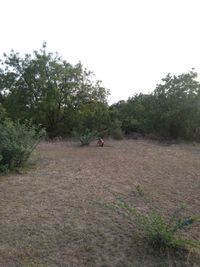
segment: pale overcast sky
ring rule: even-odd
[[[47,42],[48,50],[52,52],[57,51],[70,63],[75,64],[80,60],[86,68],[95,72],[96,78],[102,80],[105,87],[110,89],[111,95],[109,99],[110,103],[127,98],[137,92],[151,92],[164,76],[169,72],[173,74],[179,74],[194,67],[198,73],[200,69],[200,0],[195,0],[0,0],[0,55],[13,49],[17,52],[26,53],[41,48],[43,41]]]

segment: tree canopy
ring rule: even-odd
[[[197,73],[193,71],[176,76],[169,74],[164,78],[162,79],[162,83],[157,85],[154,91],[150,94],[137,94],[125,101],[120,101],[109,108],[116,114],[116,115],[122,123],[122,127],[126,134],[134,131],[146,133],[156,133],[167,138],[199,139],[200,117],[200,84],[197,78]]]
[[[1,118],[8,116],[14,121],[30,121],[34,124],[39,125],[45,128],[49,137],[62,136],[72,136],[74,132],[82,133],[87,129],[98,132],[99,136],[104,135],[116,135],[121,138],[122,133],[127,134],[134,132],[145,133],[155,133],[166,138],[200,139],[200,84],[197,78],[197,74],[194,70],[181,74],[177,76],[169,74],[158,84],[153,92],[149,94],[136,94],[127,100],[122,100],[114,104],[109,107],[107,100],[110,91],[103,87],[101,81],[95,79],[94,73],[84,68],[81,62],[73,65],[60,57],[58,53],[53,53],[47,52],[46,43],[41,49],[30,54],[21,55],[12,50],[9,54],[5,54],[1,60],[0,75],[0,108]]]
[[[79,117],[83,113],[87,113],[87,117],[95,105],[96,113],[102,106],[102,111],[108,106],[107,102],[108,90],[101,86],[101,81],[95,79],[94,74],[83,67],[81,62],[73,65],[64,60],[56,53],[47,53],[45,44],[43,47],[40,51],[34,51],[33,55],[27,54],[23,57],[13,51],[9,54],[4,54],[3,60],[1,60],[2,66],[0,73],[0,101],[12,119],[31,120],[36,124],[40,124],[46,128],[48,133],[52,136],[68,134],[75,128],[79,127]]]

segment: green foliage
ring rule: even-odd
[[[78,109],[76,115],[76,122],[74,127],[76,132],[80,133],[85,132],[86,128],[93,132],[98,132],[99,136],[104,136],[108,134],[108,129],[110,126],[110,118],[108,108],[108,106],[104,104],[100,103],[90,103],[82,105]]]
[[[21,124],[18,122],[15,123],[7,119],[0,123],[0,172],[4,172],[8,170],[12,170],[23,165],[27,160],[40,139],[44,135],[44,131],[38,130],[36,127],[24,124]]]
[[[1,103],[0,104],[0,122],[1,124],[4,120],[5,121],[6,118],[7,120],[7,115],[6,111],[3,107]]]
[[[2,101],[0,96],[0,100],[6,109],[10,117],[15,120],[19,119],[22,120],[31,119],[36,125],[40,124],[45,127],[49,137],[71,135],[73,131],[77,129],[85,121],[90,122],[89,118],[92,118],[92,123],[97,122],[92,127],[96,129],[102,127],[103,120],[100,111],[103,113],[107,106],[107,101],[108,91],[101,86],[101,81],[95,79],[94,74],[83,67],[81,63],[73,65],[65,61],[56,53],[48,53],[46,50],[46,45],[45,43],[40,51],[34,51],[33,55],[27,54],[23,57],[13,51],[9,55],[5,54],[2,63],[2,69],[0,69],[0,94]],[[90,128],[87,124],[84,128]]]
[[[157,211],[151,209],[145,212],[141,212],[134,208],[130,206],[121,198],[117,197],[116,201],[115,206],[119,210],[130,219],[133,224],[138,227],[139,230],[142,231],[147,239],[148,243],[153,247],[157,249],[167,248],[178,248],[199,247],[200,243],[193,240],[190,240],[179,238],[178,239],[176,235],[178,231],[183,230],[187,228],[196,222],[199,221],[199,217],[188,216],[186,217],[181,215],[181,213],[185,207],[183,206],[177,208],[174,212],[169,218],[168,220],[163,219],[162,215]],[[138,191],[141,192],[141,190]]]
[[[86,129],[82,134],[78,135],[76,134],[78,137],[80,141],[82,146],[84,146],[88,145],[93,141],[96,136],[96,132],[92,131],[91,131],[88,129]]]
[[[126,101],[120,101],[110,107],[110,111],[122,122],[122,130],[127,134],[132,132],[153,133],[161,136],[165,138],[178,138],[195,140],[200,140],[200,84],[197,78],[197,73],[193,71],[176,76],[167,75],[151,94],[141,94],[133,96]]]
[[[110,130],[110,134],[113,139],[119,140],[123,139],[123,135],[124,136],[121,128],[115,128]]]
[[[167,75],[151,94],[137,94],[125,101],[123,100],[109,107],[107,101],[109,91],[102,87],[101,81],[95,79],[94,74],[83,67],[80,62],[75,65],[73,65],[64,60],[56,53],[48,53],[46,47],[45,43],[40,51],[34,51],[33,54],[27,54],[23,57],[11,50],[10,54],[4,54],[4,58],[0,61],[2,65],[0,69],[0,121],[5,110],[10,119],[23,121],[28,120],[32,120],[34,124],[44,126],[49,137],[53,138],[57,136],[72,136],[73,131],[84,132],[87,128],[91,131],[97,131],[101,136],[105,136],[109,135],[116,139],[122,139],[124,134],[130,134],[133,132],[149,134],[153,134],[167,138],[176,138],[200,141],[200,84],[197,78],[197,73],[193,71],[176,76]]]
[[[120,120],[116,119],[115,119],[110,123],[109,130],[109,135],[113,138],[117,140],[119,140],[123,139],[124,134],[123,133],[122,129],[121,128],[121,124]]]

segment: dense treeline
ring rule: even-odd
[[[126,101],[121,101],[111,106],[110,109],[121,122],[123,131],[128,134],[134,131],[144,133],[153,133],[161,136],[167,138],[198,139],[200,138],[200,84],[197,80],[197,73],[191,70],[191,72],[177,76],[172,76],[169,74],[162,80],[163,84],[158,84],[155,90],[150,94],[140,94],[130,98]]]
[[[64,60],[56,53],[47,53],[45,43],[40,51],[36,51],[32,54],[27,54],[23,57],[13,51],[9,55],[5,54],[1,61],[0,76],[0,112],[5,114],[14,121],[20,120],[22,122],[30,121],[34,124],[45,128],[49,137],[64,136],[62,137],[72,136],[76,133],[82,133],[87,130],[94,131],[103,136],[108,135],[118,138],[122,137],[122,133],[129,134],[133,132],[146,133],[151,133],[168,138],[200,139],[200,84],[197,80],[197,74],[193,71],[177,76],[167,75],[151,94],[141,94],[132,96],[126,101],[121,101],[109,107],[107,100],[110,91],[101,86],[101,81],[95,79],[94,74],[90,71],[84,69],[81,63],[73,65]]]

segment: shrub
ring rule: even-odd
[[[84,145],[89,145],[96,136],[96,132],[92,131],[88,129],[86,129],[85,132],[81,133],[83,134],[78,135],[78,137],[81,143],[81,145],[86,146]]]
[[[31,126],[26,124],[21,124],[18,122],[15,123],[7,119],[0,123],[0,172],[4,172],[9,169],[12,170],[23,165],[28,159],[31,153],[38,143],[39,139],[44,135],[44,131],[38,130],[35,126]]]
[[[151,210],[145,213],[139,211],[135,208],[131,207],[121,198],[117,196],[115,207],[128,217],[134,225],[138,226],[138,229],[142,231],[147,239],[149,244],[154,248],[158,249],[169,248],[182,248],[195,247],[199,247],[200,245],[197,241],[179,238],[176,237],[177,232],[186,228],[190,226],[195,222],[199,221],[199,217],[187,216],[188,217],[181,216],[181,212],[185,207],[183,206],[176,208],[172,215],[170,216],[168,220],[164,220],[159,212],[151,209]]]

